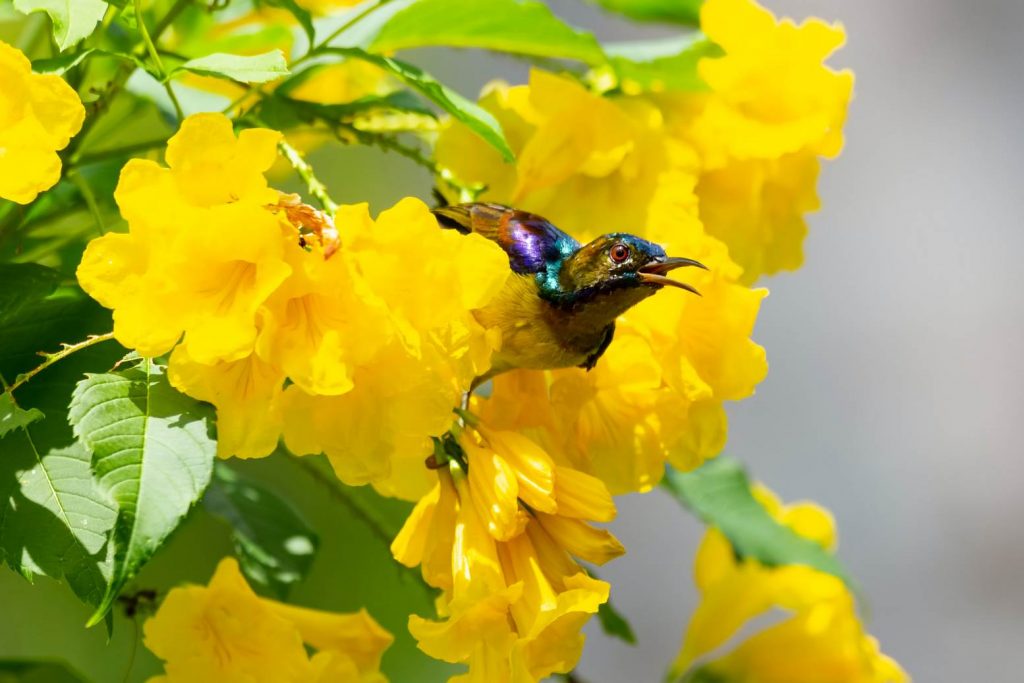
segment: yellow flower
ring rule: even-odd
[[[558,464],[531,440],[517,433],[478,426],[463,432],[458,442],[465,461],[441,470],[435,488],[418,503],[391,547],[396,559],[410,567],[420,565],[425,581],[444,590],[439,605],[440,622],[411,616],[409,626],[421,649],[437,659],[470,666],[467,674],[451,680],[493,683],[538,681],[554,673],[571,671],[580,657],[583,643],[582,626],[608,597],[609,585],[588,576],[573,557],[602,565],[625,552],[610,532],[591,526],[587,520],[610,521],[616,512],[608,491],[598,479]]]
[[[144,624],[144,642],[149,649],[165,662],[165,674],[150,681],[201,683],[224,683],[261,680],[302,683],[313,681],[351,683],[382,683],[386,680],[379,670],[381,655],[393,640],[365,611],[351,614],[336,614],[287,605],[257,596],[243,578],[234,558],[222,559],[208,587],[194,586],[173,589],[166,597],[157,613]],[[307,646],[317,651],[311,657],[307,652]]]
[[[853,74],[847,70],[836,72],[824,65],[824,61],[845,42],[845,33],[840,25],[830,25],[818,19],[811,19],[798,26],[788,19],[780,21],[753,0],[708,0],[701,8],[701,26],[704,33],[725,50],[723,57],[702,59],[698,68],[699,74],[713,94],[694,124],[693,139],[699,142],[708,167],[721,166],[720,155],[736,159],[757,158],[774,158],[804,150],[829,158],[835,157],[843,146],[842,128],[853,87]]]
[[[527,429],[530,436],[573,466],[600,477],[614,493],[648,490],[659,482],[666,458],[682,469],[692,469],[721,450],[727,430],[722,402],[749,396],[768,370],[763,350],[749,339],[764,290],[753,291],[737,283],[741,272],[722,243],[705,233],[697,216],[700,161],[691,144],[680,136],[654,100],[637,97],[603,97],[570,80],[534,69],[528,86],[492,86],[480,103],[499,119],[518,158],[515,165],[505,164],[462,125],[452,124],[442,132],[436,148],[437,160],[464,181],[486,183],[486,198],[537,212],[583,241],[609,231],[629,231],[663,244],[669,253],[700,259],[711,271],[687,274],[703,298],[677,296],[671,291],[649,299],[619,319],[614,341],[592,371],[517,372],[496,378],[491,398],[479,406],[489,423],[508,429]]]
[[[776,608],[791,612],[793,616],[754,635],[723,656],[700,666],[714,680],[754,683],[900,683],[910,680],[899,666],[879,651],[877,641],[865,633],[856,613],[855,599],[840,579],[803,565],[766,567],[751,559],[737,560],[727,539],[714,528],[706,534],[695,560],[695,579],[702,598],[688,626],[680,652],[671,670],[673,680],[683,675],[697,661],[723,645],[749,621]],[[760,486],[754,493],[777,520],[797,532],[831,550],[835,542],[834,522],[828,512],[812,503],[783,504],[768,490]]]
[[[114,195],[130,229],[127,234],[108,234],[89,243],[76,274],[83,289],[114,312],[115,335],[122,344],[148,357],[168,352],[184,332],[191,357],[202,363],[239,360],[250,354],[255,344],[257,311],[291,271],[283,256],[283,235],[295,230],[285,221],[265,209],[264,205],[276,201],[277,193],[268,188],[263,174],[275,158],[278,133],[260,129],[244,130],[236,140],[229,121],[217,113],[190,116],[167,145],[168,169],[152,161],[132,159],[123,169]]]
[[[56,151],[63,149],[80,129],[86,113],[75,91],[60,76],[33,74],[29,61],[21,51],[0,40],[0,197],[23,205],[32,202],[39,193],[52,187],[60,178],[61,162]]]
[[[742,282],[751,283],[763,274],[796,269],[802,264],[802,242],[807,230],[803,215],[818,208],[816,187],[819,157],[834,158],[842,148],[842,130],[854,82],[851,71],[835,72],[823,63],[846,40],[842,27],[811,19],[798,26],[788,19],[779,20],[752,0],[708,0],[701,9],[702,30],[725,51],[722,57],[701,59],[698,70],[710,90],[705,93],[662,93],[648,96],[659,108],[673,137],[694,147],[700,158],[700,174],[696,189],[700,218],[709,234],[727,243],[731,258],[744,268]]]
[[[332,11],[343,8],[348,8],[359,4],[364,0],[296,0],[296,4],[316,15],[329,15]]]
[[[430,437],[443,435],[453,421],[452,411],[474,378],[487,369],[494,340],[469,313],[493,297],[508,276],[507,256],[494,244],[481,237],[441,230],[423,202],[407,198],[372,221],[365,205],[342,207],[336,219],[343,247],[332,259],[292,278],[298,284],[279,293],[284,305],[272,303],[268,339],[274,339],[270,353],[283,360],[295,384],[286,390],[283,401],[285,441],[292,452],[299,454],[326,452],[340,478],[351,484],[375,483],[383,492],[416,500],[430,487],[423,459],[430,451]],[[345,363],[344,374],[336,366]]]

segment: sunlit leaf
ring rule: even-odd
[[[103,17],[109,6],[104,0],[14,0],[14,8],[25,14],[37,11],[45,11],[49,16],[52,23],[54,38],[60,50],[63,51],[91,35],[97,24]]]
[[[100,489],[111,497],[118,506],[118,517],[113,536],[115,551],[112,577],[105,595],[90,623],[95,623],[104,615],[123,586],[162,545],[202,495],[210,480],[216,445],[211,435],[212,415],[206,407],[176,391],[169,385],[162,367],[145,358],[133,367],[109,373],[89,375],[76,386],[71,403],[69,417],[76,435],[92,453],[92,467]]]
[[[396,14],[382,26],[369,45],[369,51],[387,53],[397,50],[427,46],[479,48],[539,57],[572,59],[592,64],[605,61],[600,45],[592,35],[572,28],[555,16],[547,6],[534,0],[488,0],[484,10],[478,0],[420,0]]]
[[[605,46],[611,66],[622,88],[628,92],[637,90],[648,91],[680,90],[685,91],[700,91],[708,89],[697,73],[697,66],[702,58],[719,56],[722,52],[718,46],[705,38],[699,32],[689,35],[657,40],[623,43],[610,43]]]
[[[292,585],[304,579],[308,573],[319,545],[319,540],[306,521],[294,507],[266,487],[245,478],[235,470],[220,462],[214,469],[214,478],[203,499],[204,507],[210,512],[228,522],[232,529],[232,536],[241,569],[249,580],[270,589],[278,597],[283,599]]]
[[[688,473],[682,473],[668,467],[662,486],[706,523],[719,529],[729,540],[737,554],[742,558],[750,558],[769,566],[801,564],[835,576],[852,586],[850,576],[837,558],[814,541],[799,535],[791,529],[775,520],[752,494],[750,482],[742,466],[735,460],[721,456],[707,462],[698,469]]]
[[[23,409],[18,406],[9,392],[0,393],[0,438],[13,430],[23,428],[30,424],[43,418],[43,413],[35,408]]]
[[[244,83],[261,83],[275,80],[289,74],[285,55],[279,50],[273,50],[262,54],[247,56],[223,53],[215,53],[187,61],[174,71],[178,72],[183,70],[202,75],[223,78]]]

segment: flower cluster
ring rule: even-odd
[[[124,167],[115,196],[129,227],[128,234],[109,234],[90,243],[77,273],[85,291],[114,311],[114,333],[121,343],[148,357],[171,353],[168,377],[179,390],[217,406],[220,455],[260,458],[275,450],[281,435],[295,454],[327,452],[340,477],[353,485],[373,481],[389,492],[414,497],[426,490],[427,474],[421,461],[430,450],[430,437],[446,432],[455,406],[474,377],[487,369],[493,340],[469,312],[486,303],[507,277],[506,254],[486,239],[439,230],[426,205],[409,198],[372,220],[365,205],[343,207],[333,221],[268,187],[263,174],[274,162],[279,133],[253,128],[234,135],[229,120],[215,113],[190,116],[167,145],[167,169],[152,161],[133,160]],[[414,460],[419,467],[392,466],[392,455]]]
[[[165,674],[150,680],[168,683],[218,683],[240,681],[278,681],[282,683],[384,683],[387,679],[379,672],[381,656],[393,641],[392,636],[364,611],[351,614],[339,614],[292,606],[257,596],[245,581],[235,560],[229,558],[221,561],[209,585],[174,588],[164,599],[157,613],[144,624],[144,645],[165,662]],[[307,648],[315,649],[315,654],[309,655]]]
[[[532,441],[516,432],[497,430],[476,424],[438,450],[438,456],[454,451],[450,467],[439,470],[438,484],[417,505],[391,548],[397,560],[410,567],[420,565],[425,581],[443,590],[438,609],[443,621],[435,622],[412,616],[408,627],[426,653],[448,662],[469,664],[469,673],[454,680],[484,683],[539,681],[552,674],[572,671],[584,647],[580,628],[608,597],[609,584],[590,577],[574,558],[601,565],[625,552],[611,533],[591,526],[590,521],[611,521],[616,511],[610,495],[600,480],[558,463]]]
[[[896,662],[880,652],[877,641],[865,633],[856,613],[854,598],[841,579],[803,565],[768,567],[750,559],[738,560],[728,541],[718,530],[709,529],[696,556],[694,574],[702,598],[688,626],[680,652],[672,668],[673,681],[698,662],[730,640],[747,622],[776,608],[792,612],[792,616],[751,636],[725,655],[701,665],[709,680],[742,681],[752,683],[905,683],[909,679]],[[836,543],[834,523],[827,511],[812,503],[782,504],[770,490],[758,486],[753,493],[778,522],[831,551]]]
[[[67,146],[71,138],[81,129],[85,116],[85,110],[75,91],[58,75],[33,73],[30,61],[20,50],[0,41],[0,197],[23,205],[32,202],[39,193],[50,188],[59,181],[62,165],[56,152]]]

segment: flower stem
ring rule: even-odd
[[[93,335],[82,341],[74,344],[66,345],[61,350],[51,354],[43,354],[44,360],[39,366],[17,376],[14,382],[7,387],[6,392],[12,392],[52,365],[69,356],[84,349],[103,342],[114,339],[114,333],[110,332],[99,335]]]
[[[291,70],[319,54],[320,51],[329,46],[331,42],[345,31],[354,26],[385,4],[387,4],[388,0],[382,0],[360,12],[350,20],[345,22],[324,39],[317,44],[310,47],[306,54],[294,61],[290,66]]]
[[[312,167],[290,143],[283,139],[279,143],[279,148],[292,167],[305,183],[310,193],[332,217],[337,210],[339,205],[329,196],[326,187],[316,176]]]
[[[144,44],[163,85],[173,104],[178,120],[183,120],[184,116],[183,111],[169,80],[167,73],[154,42],[149,33],[145,23],[140,0],[134,0],[134,5],[137,22]]]

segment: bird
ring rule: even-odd
[[[440,226],[467,234],[476,234],[496,243],[507,253],[512,274],[504,286],[488,304],[472,313],[485,328],[499,328],[502,344],[493,356],[491,369],[475,381],[474,386],[512,369],[553,369],[575,367],[592,370],[614,339],[616,318],[665,287],[677,288],[699,295],[694,286],[666,277],[667,272],[682,267],[708,268],[694,259],[668,256],[662,246],[623,231],[603,234],[584,245],[541,216],[497,203],[475,202],[436,207],[432,211]]]

